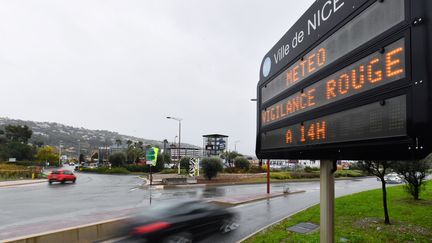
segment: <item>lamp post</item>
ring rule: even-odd
[[[270,161],[271,160],[267,159],[267,194],[271,193],[270,192]],[[254,102],[258,102],[257,98],[254,98],[250,99],[250,101]]]
[[[61,161],[61,153],[62,143],[61,145],[62,141],[60,141],[59,146],[59,167],[61,167],[62,166]]]
[[[181,158],[180,154],[181,138],[181,124],[182,118],[171,117],[169,116],[165,118],[170,119],[178,121],[179,125],[179,133],[178,137],[179,135],[178,148],[178,174],[180,174],[180,158]]]

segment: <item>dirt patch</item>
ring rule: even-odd
[[[391,221],[392,225],[385,225],[383,219],[375,218],[364,218],[355,222],[354,225],[357,229],[358,228],[368,231],[373,230],[379,231],[384,230],[393,232],[406,233],[414,234],[432,237],[432,232],[429,230],[423,227],[411,224],[407,224],[402,221]]]
[[[403,198],[405,199],[400,199],[396,200],[396,202],[400,202],[406,204],[410,204],[422,206],[430,206],[432,205],[432,201],[430,200],[425,200],[421,199],[419,200],[415,200],[412,198]]]

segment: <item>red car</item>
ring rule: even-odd
[[[49,184],[52,184],[52,182],[59,182],[63,184],[64,183],[67,181],[72,181],[74,184],[76,180],[76,176],[71,172],[73,171],[65,170],[53,170],[48,176],[48,180]]]

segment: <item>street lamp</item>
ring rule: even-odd
[[[181,124],[182,118],[179,118],[167,116],[166,118],[169,119],[175,120],[179,122],[179,133],[178,150],[178,174],[180,174],[180,156],[181,158],[180,154],[181,138]]]
[[[267,194],[271,193],[270,192],[270,161],[271,160],[267,159]],[[252,99],[249,100],[253,102],[258,102],[257,98],[254,98]],[[261,159],[260,161],[260,167],[262,164]]]

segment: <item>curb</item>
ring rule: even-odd
[[[285,193],[278,193],[271,195],[263,195],[263,196],[247,200],[240,201],[236,202],[228,202],[221,200],[215,199],[217,200],[211,200],[208,202],[210,202],[224,206],[232,207],[240,205],[259,201],[263,200],[270,199],[283,196],[287,196],[293,194],[303,193],[307,191],[303,190],[298,190],[300,191],[296,191]]]
[[[194,184],[172,185],[159,185],[162,186],[165,190],[165,188],[169,189],[178,188],[187,188],[208,187],[228,186],[243,185],[249,185],[266,184],[266,182],[255,182],[247,183],[249,182],[241,183],[232,182],[229,182],[225,183],[213,183],[209,184],[201,183]],[[320,181],[320,178],[314,178],[310,179],[296,179],[280,181],[270,181],[270,184],[293,183],[304,182],[311,182]],[[365,178],[369,178],[371,176],[368,176],[364,177],[347,177],[335,178],[335,181],[353,180]]]
[[[41,180],[29,182],[25,182],[13,184],[1,185],[0,183],[0,188],[3,187],[10,187],[24,185],[36,184],[41,183],[45,183],[48,181],[45,179],[41,179]]]
[[[116,218],[97,222],[70,227],[49,231],[19,237],[1,240],[1,242],[8,243],[34,242],[39,242],[37,238],[41,237],[45,237],[51,242],[58,242],[65,237],[65,232],[83,229],[87,227],[96,227],[99,225],[103,225],[113,223],[121,223],[121,221],[127,219],[127,217],[119,217],[121,218]],[[91,242],[98,241],[98,239],[89,240],[85,239],[81,242]],[[84,237],[89,235],[83,234]],[[96,228],[96,232],[100,230]],[[90,235],[94,237],[94,234],[90,234]],[[55,234],[60,234],[56,236]],[[42,242],[44,241],[39,241]]]

